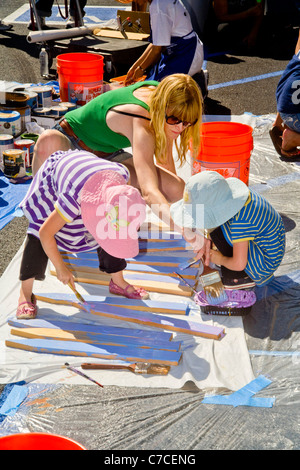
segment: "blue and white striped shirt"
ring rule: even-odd
[[[232,247],[233,243],[249,240],[248,256],[248,260],[245,272],[260,286],[266,284],[272,279],[274,271],[277,269],[281,262],[285,251],[285,231],[282,219],[280,215],[265,198],[250,189],[250,194],[247,201],[241,210],[221,227],[226,240]]]
[[[97,172],[105,170],[112,170],[121,174],[127,183],[129,179],[129,173],[126,167],[119,163],[102,159],[86,151],[72,150],[66,152],[60,151],[54,153],[47,159],[33,179],[28,191],[20,206],[29,222],[29,226],[27,232],[39,238],[39,229],[52,212],[56,210],[67,223],[55,235],[58,249],[72,252],[78,252],[91,250],[97,248],[98,244],[84,226],[81,215],[80,194],[83,186],[90,177]]]

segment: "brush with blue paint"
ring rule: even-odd
[[[68,284],[68,285],[74,293],[76,297],[79,301],[84,307],[88,312],[90,312],[90,308],[88,304],[77,290],[72,285],[70,281]]]
[[[188,268],[194,264],[198,261],[200,260],[198,259],[197,259],[194,257],[189,259],[188,260],[183,262],[178,265],[178,267],[180,271],[184,270]]]
[[[204,275],[200,276],[200,281],[202,285],[203,289],[205,293],[206,299],[209,305],[217,305],[227,301],[228,297],[219,274],[217,270],[211,270],[211,272]],[[196,294],[198,294],[196,290],[189,284],[186,281],[178,272],[173,272]],[[203,270],[211,268],[207,267]]]

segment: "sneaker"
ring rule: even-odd
[[[0,31],[8,31],[12,29],[13,27],[13,25],[11,24],[7,24],[3,22],[2,21],[1,19],[0,22]]]

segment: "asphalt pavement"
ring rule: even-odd
[[[249,54],[239,48],[235,42],[230,48],[224,48],[224,43],[216,41],[212,47],[206,46],[205,67],[209,73],[209,93],[205,103],[205,114],[238,115],[247,112],[256,115],[272,114],[276,112],[275,90],[280,76],[293,54],[298,34],[297,21],[290,25],[289,21],[282,23],[277,17],[275,22],[268,24],[257,49]],[[13,24],[13,29],[7,32],[0,32],[0,80],[15,81],[22,83],[32,83],[47,82],[40,77],[39,56],[40,46],[36,44],[30,44],[25,40],[28,33],[27,24]],[[0,231],[0,244],[1,248],[0,265],[0,276],[20,246],[26,232],[27,223],[24,218],[16,218]],[[6,1],[2,0],[0,4],[0,18],[4,19],[28,2],[24,0],[14,0]],[[113,0],[102,1],[98,0],[88,0],[88,6],[116,6],[117,2]],[[56,61],[55,57],[51,68],[52,78],[56,79]]]

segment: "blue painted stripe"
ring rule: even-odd
[[[208,86],[208,90],[211,90],[225,87],[238,85],[247,83],[264,79],[271,78],[282,75],[283,71],[282,69],[281,71],[273,72],[246,78],[221,83]]]

